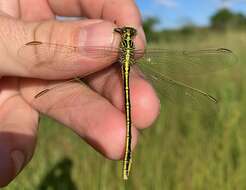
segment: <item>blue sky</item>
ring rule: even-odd
[[[246,0],[188,0],[135,0],[140,9],[143,17],[154,16],[159,18],[162,23],[158,27],[167,28],[176,28],[183,25],[183,24],[191,22],[197,25],[203,26],[209,24],[209,18],[219,9],[223,7],[227,7],[233,11],[239,12],[238,11],[242,12],[246,15]]]

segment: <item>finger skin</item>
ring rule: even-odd
[[[24,84],[29,84],[22,87],[21,90],[22,96],[37,110],[58,120],[69,127],[83,138],[97,150],[110,159],[117,159],[121,158],[124,151],[125,131],[124,101],[121,77],[119,73],[119,67],[112,67],[110,70],[106,69],[92,76],[86,78],[87,83],[91,85],[95,91],[92,90],[84,84],[72,83],[59,87],[46,93],[36,99],[34,97],[37,93],[43,90],[43,86],[37,87],[38,81],[28,80],[30,81],[25,80]],[[159,101],[151,85],[136,73],[133,72],[131,76],[131,90],[133,129],[133,147],[135,146],[137,139],[137,129],[145,128],[151,125],[158,115],[160,107]],[[59,81],[45,84],[45,88],[59,85]]]
[[[19,16],[20,19],[27,21],[39,21],[51,19],[55,18],[55,16],[47,1],[39,0],[19,0],[19,9],[21,14]]]
[[[134,25],[132,26],[140,26],[141,24],[141,17],[138,8],[133,0],[99,0],[95,1],[87,0],[62,0],[58,1],[54,0],[49,0],[48,2],[51,8],[55,14],[66,16],[82,16],[93,19],[98,18],[109,20],[112,22],[116,21],[118,26],[119,25],[130,23]]]
[[[116,54],[110,54],[107,56],[95,57],[82,49],[74,49],[73,46],[105,46],[109,48],[118,47],[120,37],[113,32],[115,25],[109,22],[98,20],[89,20],[70,22],[47,21],[34,23],[26,23],[7,18],[0,17],[0,22],[4,25],[0,29],[0,74],[6,76],[12,76],[31,77],[47,79],[63,79],[78,76],[83,76],[93,72],[97,71],[110,65],[117,59]],[[59,49],[61,46],[51,49],[47,46],[43,47],[26,45],[25,44],[33,40],[43,42],[63,45],[65,43],[67,48]],[[15,33],[19,33],[18,37]]]
[[[74,83],[61,87],[58,89],[47,93],[36,99],[34,97],[38,90],[35,84],[39,81],[27,80],[24,82],[29,84],[25,88],[21,88],[22,95],[34,108],[47,115],[58,120],[73,130],[89,143],[97,150],[110,159],[121,159],[124,151],[125,133],[125,118],[124,114],[107,100],[85,85]],[[133,131],[133,146],[135,146],[137,139],[137,130],[134,126]]]
[[[10,16],[16,18],[18,18],[20,16],[19,3],[17,0],[14,0],[10,1],[0,1],[0,10],[1,10],[0,12],[4,14],[1,14],[3,15],[6,14],[4,15]]]
[[[135,67],[132,67],[130,75],[130,91],[132,118],[134,126],[140,129],[148,127],[154,122],[159,114],[160,110],[160,102],[153,88],[148,81],[145,80],[140,73],[136,71]],[[124,113],[124,91],[122,83],[122,77],[120,65],[121,64],[117,63],[111,67],[102,71],[96,73],[86,78],[87,81],[91,88],[101,94],[106,98],[116,107]]]
[[[1,159],[0,168],[0,187],[7,185],[21,170],[30,160],[33,154],[35,146],[37,129],[38,113],[30,108],[30,107],[20,96],[16,95],[8,98],[0,107],[0,161]],[[21,156],[13,157],[17,152],[19,156],[21,152]],[[2,95],[6,92],[2,91]]]
[[[135,27],[139,33],[135,40],[137,49],[144,48],[146,41],[144,32],[142,26],[142,21],[140,12],[138,8],[133,0],[100,0],[96,1],[86,0],[81,0],[79,1],[74,1],[74,4],[80,4],[81,11],[79,11],[77,16],[84,16],[88,18],[99,18],[110,21],[121,27],[124,26],[128,26]],[[70,16],[74,14],[73,9],[74,11],[78,10],[72,3],[70,9],[64,7],[66,0],[64,2],[60,1],[50,0],[51,7],[53,8],[54,12],[57,12],[63,15],[64,14]]]
[[[136,48],[144,48],[146,41],[144,32],[142,26],[142,21],[140,12],[138,8],[133,0],[99,0],[95,1],[87,0],[59,0],[61,1],[53,0],[45,1],[41,0],[26,0],[21,3],[22,11],[22,19],[32,21],[33,19],[38,20],[42,19],[46,20],[46,17],[54,18],[54,15],[69,16],[77,16],[82,17],[80,16],[86,17],[90,19],[101,19],[109,21],[116,24],[116,25],[121,27],[124,26],[131,26],[137,29],[139,34],[136,38]],[[45,8],[45,2],[50,6],[45,9],[35,8],[34,10],[32,5],[31,7],[30,4],[42,4],[39,6]],[[50,15],[50,12],[52,12],[53,16]]]
[[[72,83],[61,86],[48,92],[35,100],[34,96],[44,89],[59,85],[59,82],[47,82],[45,85],[41,80],[38,86],[39,81],[25,79],[25,80],[21,82],[21,92],[23,97],[34,107],[41,112],[50,116],[58,120],[69,127],[81,136],[96,149],[109,158],[114,159],[120,159],[124,148],[125,125],[124,106],[124,100],[121,76],[120,70],[120,66],[116,65],[90,76],[85,79],[87,82],[95,91],[92,90],[84,84]],[[131,88],[132,112],[133,126],[133,143],[136,144],[137,130],[138,127],[139,129],[149,127],[154,121],[159,114],[160,104],[158,99],[151,85],[137,73],[133,71],[130,78]]]
[[[61,15],[74,16],[74,13],[78,13],[75,16],[84,16],[88,18],[99,18],[110,21],[121,27],[124,26],[128,26],[135,27],[139,33],[135,40],[137,49],[144,48],[146,41],[144,32],[142,26],[142,21],[140,12],[138,8],[133,0],[101,0],[95,1],[87,0],[73,1],[69,8],[65,8],[66,2],[68,0],[60,1],[50,0],[49,2],[54,11],[55,12]],[[76,4],[80,4],[80,9],[76,8]]]
[[[18,80],[15,78],[1,78],[2,74],[0,71],[0,161],[0,187],[6,186],[22,169],[29,161],[33,154],[36,142],[37,123],[38,119],[38,113],[34,110],[19,96],[18,89]],[[12,1],[1,1],[0,5],[1,15],[4,15],[8,17],[11,16],[18,18],[20,13],[17,7],[20,4],[14,0]],[[7,28],[2,28],[6,24],[4,19],[1,24],[1,32],[3,32],[1,37],[10,34],[11,29],[6,27]],[[5,62],[5,65],[8,65],[8,62]],[[15,22],[11,23],[15,25]],[[11,44],[6,44],[9,46]]]

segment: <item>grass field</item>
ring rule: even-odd
[[[244,60],[246,63],[246,33],[236,32],[229,32],[222,34],[211,33],[173,42],[162,42],[163,48],[180,49],[193,49],[213,47],[225,47],[233,50],[240,60],[239,66],[228,69],[212,77],[207,77],[208,81],[203,82],[206,87],[221,100],[218,111],[212,111],[203,107],[201,112],[186,105],[176,106],[163,100],[162,113],[154,127],[143,131],[138,145],[134,153],[134,161],[130,179],[125,183],[121,178],[121,162],[107,160],[91,148],[78,137],[70,131],[51,120],[45,117],[41,120],[37,150],[30,164],[5,190],[17,190],[21,189],[30,190],[74,189],[101,190],[129,189],[154,190],[242,190],[246,189],[246,95],[244,79]]]

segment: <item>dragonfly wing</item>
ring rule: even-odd
[[[48,67],[53,68],[60,70],[71,70],[71,64],[73,64],[72,68],[75,69],[74,65],[81,64],[81,61],[90,60],[104,61],[115,60],[117,59],[119,50],[116,48],[100,46],[72,46],[52,43],[48,43],[37,41],[34,41],[27,43],[22,47],[20,48],[18,53],[21,58],[26,61],[31,62],[33,67],[39,67],[45,65]]]
[[[237,62],[237,58],[232,51],[222,48],[217,49],[212,49],[192,51],[176,51],[161,49],[150,49],[145,51],[141,50],[136,50],[136,57],[142,57],[137,61],[140,68],[152,82],[161,96],[175,103],[182,104],[182,102],[186,102],[197,108],[201,108],[204,109],[204,107],[215,108],[217,102],[216,98],[205,92],[198,89],[202,87],[201,86],[202,80],[197,80],[206,74],[217,71],[222,70],[233,65]],[[194,88],[193,86],[197,86],[198,88]]]
[[[148,49],[143,52],[142,50],[136,50],[136,57],[142,57],[138,61],[140,65],[150,65],[154,69],[163,73],[167,76],[177,79],[181,77],[198,75],[212,72],[224,69],[225,68],[231,66],[237,62],[237,58],[231,50],[222,48],[217,49],[212,49],[192,51],[174,51],[162,49]]]
[[[206,92],[199,89],[193,87],[184,83],[180,82],[168,77],[152,68],[148,66],[140,64],[140,70],[144,73],[146,73],[146,76],[148,80],[150,80],[157,91],[161,97],[170,102],[180,105],[191,105],[191,106],[200,110],[207,109],[213,110],[217,108],[217,106],[218,100],[212,95]]]

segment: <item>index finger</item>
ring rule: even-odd
[[[98,18],[114,22],[119,26],[131,26],[136,28],[139,34],[136,39],[136,43],[138,48],[143,48],[145,45],[145,37],[144,32],[142,28],[142,24],[141,15],[139,10],[137,6],[133,0],[75,0],[71,0],[68,4],[67,0],[62,0],[58,1],[54,0],[50,0],[49,3],[51,8],[54,12],[56,14],[64,16],[83,16],[89,18],[98,19]]]
[[[119,24],[132,24],[133,26],[137,26],[141,25],[141,18],[140,13],[138,8],[133,0],[68,0],[62,0],[58,1],[54,0],[49,0],[49,4],[53,12],[58,15],[67,16],[82,16],[84,17],[97,19],[99,18],[114,21],[116,20]]]

